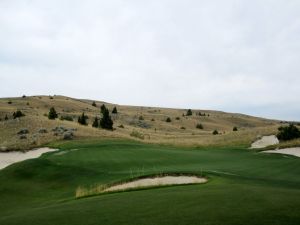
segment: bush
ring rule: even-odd
[[[118,112],[116,107],[114,107],[112,111],[113,114],[117,114]]]
[[[12,101],[10,100],[6,103],[11,104],[12,104]]]
[[[191,109],[188,109],[187,114],[186,112],[186,116],[192,116],[192,114],[193,114]]]
[[[118,126],[118,127],[123,129],[124,127],[125,126],[121,124],[121,125]]]
[[[17,110],[17,111],[13,113],[13,117],[14,119],[25,116],[25,114],[24,114],[19,110]]]
[[[6,115],[4,119],[4,120],[8,120],[8,116]]]
[[[22,98],[26,98],[26,95],[23,95]]]
[[[144,117],[143,116],[139,116],[138,120],[139,119],[140,120],[144,120]]]
[[[87,120],[87,115],[86,117],[84,113],[82,113],[82,115],[78,117],[78,123],[82,125],[88,125],[88,124],[86,120]]]
[[[68,115],[64,115],[66,116],[61,116],[60,119],[61,120],[73,121],[73,117]]]
[[[133,130],[130,134],[130,136],[141,139],[144,139],[144,134],[141,133],[137,131]]]
[[[238,131],[238,128],[237,127],[233,127],[233,131]]]
[[[54,120],[59,117],[58,116],[58,115],[54,107],[51,107],[48,114],[48,119]]]
[[[180,129],[185,130],[186,128],[185,127],[181,127]]]
[[[169,116],[166,120],[166,122],[172,122],[170,117]]]
[[[154,117],[153,119],[152,117],[151,121],[155,121]]]
[[[92,106],[97,107],[96,103],[97,102],[93,101]]]
[[[199,124],[196,125],[196,128],[199,129],[203,129],[203,125],[199,123]]]
[[[291,124],[288,126],[282,126],[278,128],[279,133],[278,131],[277,137],[279,140],[283,140],[283,141],[295,139],[300,137],[300,132],[298,128],[295,125]]]
[[[180,117],[177,117],[174,119],[179,120],[180,120]]]
[[[219,134],[220,133],[216,130],[214,130],[212,134],[215,135]]]

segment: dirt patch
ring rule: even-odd
[[[278,138],[274,135],[269,135],[271,136],[264,136],[260,139],[251,144],[251,149],[255,149],[264,148],[268,146],[275,145],[279,143],[279,142]]]
[[[295,147],[297,148],[289,148],[283,149],[271,150],[263,151],[263,153],[276,153],[281,154],[292,155],[298,157],[300,157],[300,147]]]
[[[113,186],[102,191],[105,192],[109,192],[123,190],[139,188],[148,187],[159,186],[172,185],[189,184],[206,183],[208,179],[194,176],[165,176],[165,177],[145,178],[130,182]]]
[[[45,147],[46,148],[41,148],[33,150],[26,152],[0,152],[0,169],[2,169],[14,163],[15,163],[29,159],[37,158],[41,156],[43,154],[48,152],[57,151],[57,149],[52,149]]]

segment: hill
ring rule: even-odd
[[[93,138],[111,138],[134,139],[150,143],[170,144],[186,146],[234,146],[238,145],[249,146],[251,142],[261,135],[274,134],[280,124],[279,121],[271,120],[240,114],[206,110],[192,110],[192,116],[187,116],[187,110],[178,109],[117,105],[100,101],[77,99],[64,96],[25,96],[17,98],[0,98],[0,147],[2,151],[15,150],[24,150],[43,145],[52,141],[63,139],[63,132],[70,130],[74,133],[74,139]],[[108,131],[92,127],[92,123],[95,117],[100,117],[100,105],[105,104],[111,112],[114,106],[118,109],[118,114],[111,114],[114,124],[114,131]],[[78,124],[76,119],[83,113],[88,116],[88,126],[83,126]],[[55,120],[49,120],[47,116],[51,107],[55,107],[59,118]],[[23,117],[13,119],[13,113],[19,110],[26,115]],[[21,135],[16,134],[23,129],[27,129],[29,134]],[[218,135],[212,135],[213,130],[218,130]],[[237,127],[239,131],[233,131],[233,127]],[[55,132],[62,127],[62,132]],[[170,118],[171,122],[166,122],[167,118]],[[92,106],[94,101],[97,106]],[[197,124],[201,124],[197,129]],[[8,119],[4,120],[7,115]]]

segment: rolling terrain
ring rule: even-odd
[[[187,109],[175,109],[148,107],[128,106],[118,105],[97,101],[95,101],[96,106],[91,105],[94,101],[78,99],[62,96],[25,96],[18,98],[0,98],[0,148],[2,151],[17,150],[26,150],[62,139],[62,135],[55,135],[52,130],[60,126],[69,129],[75,130],[74,135],[74,139],[95,138],[93,139],[106,138],[117,138],[133,139],[149,143],[170,144],[184,146],[247,146],[259,136],[271,134],[275,134],[280,123],[277,121],[254,117],[246,115],[206,110],[192,110],[193,115],[186,117]],[[101,129],[93,128],[92,123],[95,117],[100,117],[100,107],[103,103],[110,109],[110,113],[115,105],[118,111],[118,114],[111,114],[114,124],[114,132]],[[62,120],[58,119],[50,121],[47,117],[50,107],[55,107],[59,117],[71,117],[73,121]],[[88,126],[82,126],[77,123],[78,116],[83,113],[88,116]],[[16,134],[22,129],[27,129],[29,132],[24,139],[20,139],[20,135]],[[26,116],[13,119],[13,113],[20,109]],[[204,129],[196,129],[197,124],[201,124]],[[219,135],[211,135],[214,130],[218,131]],[[171,122],[166,122],[167,117],[171,118]],[[233,127],[237,127],[238,131],[233,132]],[[47,132],[38,132],[42,129]]]

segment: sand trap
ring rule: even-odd
[[[281,154],[292,155],[298,157],[300,157],[300,147],[296,147],[298,148],[288,148],[284,149],[270,150],[264,151],[261,153],[276,153]]]
[[[55,153],[53,154],[58,156],[66,154],[74,151],[78,151],[80,149],[70,149],[72,150],[61,151],[57,153]]]
[[[22,161],[29,159],[37,158],[41,156],[44,153],[56,151],[59,149],[52,149],[45,147],[46,148],[41,148],[29,151],[24,153],[22,152],[0,152],[0,169],[2,169],[14,163]]]
[[[107,192],[123,190],[138,188],[144,187],[157,186],[172,185],[189,184],[206,183],[207,179],[194,176],[166,176],[164,177],[145,178],[130,182],[118,185],[113,186],[106,189],[102,192]]]
[[[274,145],[279,143],[279,142],[278,138],[274,135],[269,135],[271,136],[264,136],[260,139],[256,141],[253,144],[252,142],[251,149],[253,149],[264,148],[268,146]]]

